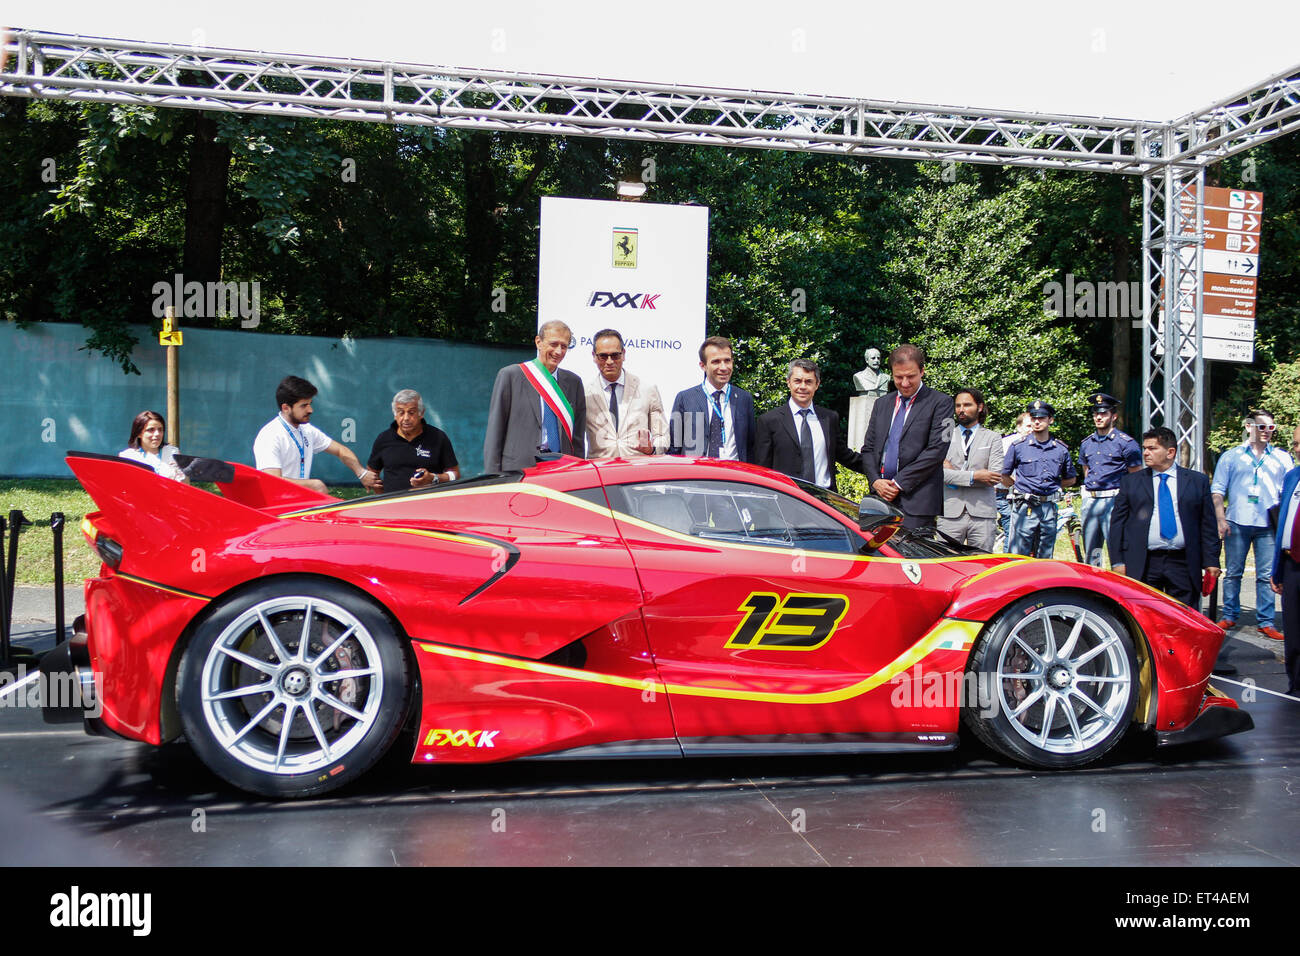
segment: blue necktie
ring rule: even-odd
[[[894,479],[898,469],[899,444],[911,398],[902,400],[894,416],[885,446],[881,472],[883,478]]]
[[[1158,495],[1159,534],[1162,539],[1171,541],[1177,536],[1177,526],[1172,494],[1168,485],[1168,475],[1161,474]]]
[[[543,424],[542,441],[538,448],[544,451],[561,451],[560,444],[560,430],[557,416],[547,403],[543,402]]]
[[[725,443],[725,431],[721,401],[723,394],[722,390],[715,390],[713,394],[713,407],[714,413],[709,422],[706,453],[705,457],[716,458],[720,457]]]

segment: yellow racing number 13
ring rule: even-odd
[[[815,649],[827,642],[848,610],[848,597],[831,594],[791,593],[782,598],[779,594],[766,592],[752,592],[738,609],[747,612],[725,646],[736,648],[765,648],[777,650],[807,651]]]

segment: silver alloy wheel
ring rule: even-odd
[[[1056,754],[1084,753],[1108,737],[1126,718],[1135,686],[1126,645],[1111,623],[1093,611],[1070,603],[1045,606],[1020,620],[1002,645],[996,666],[995,687],[1002,710],[1014,730],[1037,749]]]
[[[378,645],[368,629],[350,611],[331,601],[299,595],[269,598],[248,608],[221,632],[206,656],[201,677],[201,713],[216,742],[230,755],[254,770],[280,775],[306,774],[334,764],[364,738],[377,719],[383,695],[384,678]]]

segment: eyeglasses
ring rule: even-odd
[[[1248,422],[1248,427],[1253,427],[1263,431],[1270,432],[1275,431],[1277,426],[1274,424],[1263,424],[1252,422]]]
[[[596,358],[600,361],[613,361],[622,358],[624,354],[621,350],[620,352],[604,353],[596,353]]]

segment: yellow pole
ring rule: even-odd
[[[165,347],[167,351],[167,443],[180,448],[179,435],[179,394],[178,347],[174,344],[169,344]],[[166,325],[173,330],[177,329],[173,306],[167,306],[166,311]]]

